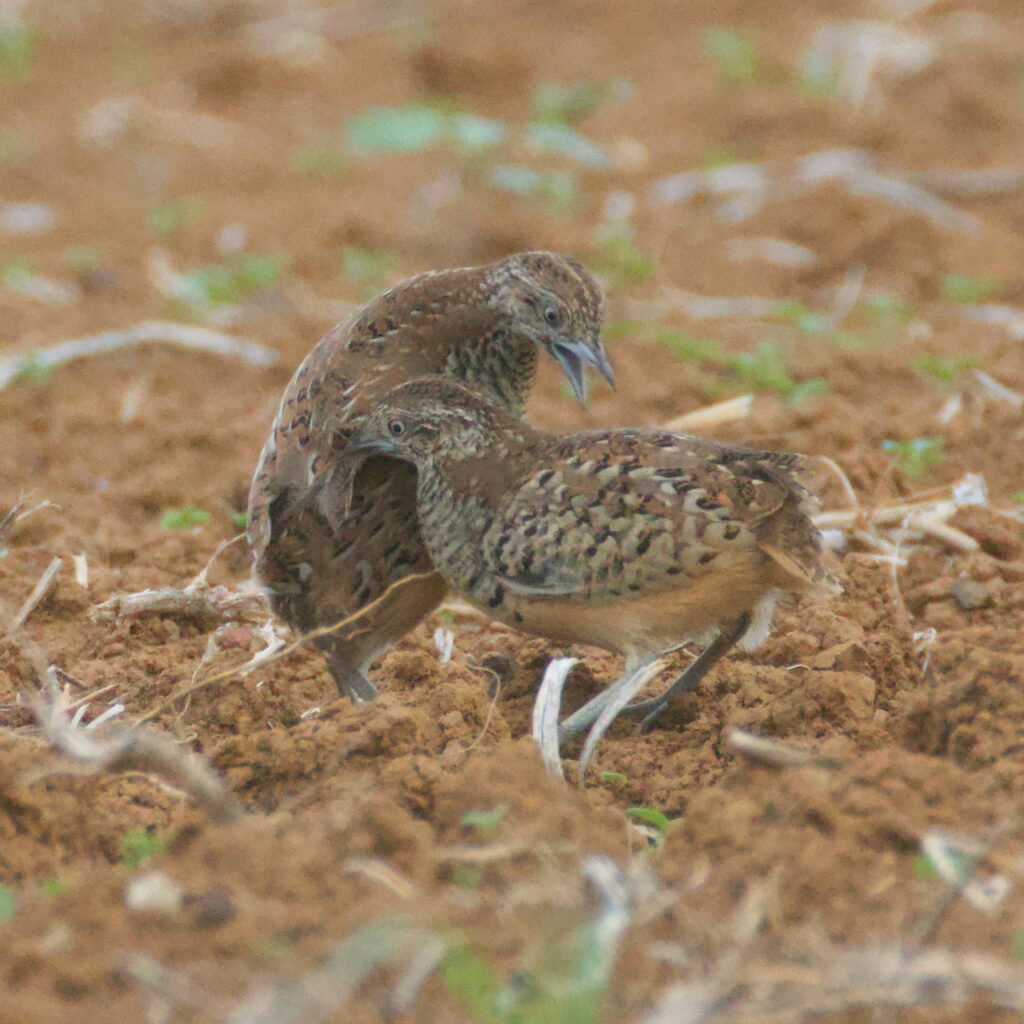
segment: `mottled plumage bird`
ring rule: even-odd
[[[560,364],[581,402],[585,396],[584,367],[593,367],[612,384],[614,376],[600,341],[602,295],[597,282],[576,260],[555,253],[526,251],[485,266],[426,273],[406,281],[353,312],[314,347],[288,384],[253,477],[249,498],[248,533],[257,575],[268,589],[274,612],[300,633],[339,622],[370,606],[355,628],[315,638],[340,691],[358,700],[372,699],[376,691],[364,675],[369,664],[388,644],[410,630],[441,601],[446,590],[420,539],[415,509],[415,471],[408,463],[386,457],[353,460],[347,450],[349,440],[388,389],[420,375],[441,374],[456,378],[518,417],[534,379],[538,351],[548,353]]]
[[[736,643],[755,647],[769,631],[775,602],[783,592],[836,593],[839,585],[822,563],[819,534],[807,516],[814,500],[798,479],[801,456],[756,450],[675,433],[633,429],[590,431],[561,437],[533,429],[452,381],[423,379],[405,384],[381,399],[349,444],[353,450],[408,459],[416,468],[420,530],[429,555],[450,588],[490,615],[514,627],[563,643],[590,644],[627,657],[627,673],[692,638],[716,636],[702,654],[662,697],[632,707],[655,717],[673,695],[691,690],[719,656]],[[568,721],[572,732],[597,718],[608,701],[602,694]]]

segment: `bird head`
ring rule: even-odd
[[[494,405],[468,389],[447,378],[429,377],[411,381],[396,388],[385,395],[365,418],[356,434],[349,441],[348,450],[359,455],[380,454],[402,459],[420,466],[434,458],[457,459],[480,456],[499,425],[520,432],[527,429]]]
[[[585,368],[589,366],[599,372],[614,388],[614,372],[600,340],[602,320],[602,292],[596,280],[578,261],[560,254],[547,252],[522,252],[509,257],[494,265],[492,288],[493,301],[502,314],[510,332],[531,342],[558,362],[580,402],[585,402],[587,394]]]

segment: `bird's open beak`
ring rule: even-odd
[[[614,371],[604,352],[600,347],[596,349],[583,342],[554,342],[550,349],[552,355],[558,362],[570,383],[577,398],[582,403],[586,403],[587,389],[584,367],[589,366],[596,370],[614,389],[615,383]]]
[[[396,449],[393,443],[386,438],[372,437],[363,437],[357,434],[347,445],[347,451],[352,454],[361,455],[381,454],[388,455],[394,454]]]

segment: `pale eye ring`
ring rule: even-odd
[[[554,306],[547,306],[544,311],[544,317],[547,323],[552,326],[558,326],[560,319],[559,310]]]
[[[405,432],[405,425],[403,421],[397,418],[389,421],[387,425],[387,428],[391,436],[397,438],[403,436]]]

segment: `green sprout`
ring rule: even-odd
[[[653,264],[642,255],[635,243],[635,230],[623,221],[616,221],[599,225],[594,229],[593,238],[600,251],[598,262],[598,270],[609,277],[613,287],[621,287],[646,280],[653,273]]]
[[[232,525],[238,530],[243,531],[247,528],[248,522],[248,514],[246,510],[232,514],[231,519]]]
[[[828,319],[821,314],[814,312],[796,300],[788,300],[779,303],[775,310],[775,315],[807,334],[820,333],[828,328]]]
[[[724,366],[728,364],[728,360],[724,353],[720,342],[714,339],[692,336],[683,331],[670,328],[662,328],[655,332],[655,341],[664,345],[681,361],[694,364],[711,363],[717,366]]]
[[[0,26],[0,75],[10,80],[26,81],[31,77],[37,49],[37,34],[16,17]]]
[[[346,136],[350,148],[356,155],[368,155],[376,153],[412,153],[425,151],[440,143],[445,138],[448,128],[448,119],[445,114],[431,107],[419,105],[408,105],[401,107],[374,107],[362,111],[349,120],[346,126]]]
[[[913,368],[928,374],[945,383],[954,383],[957,377],[961,374],[979,366],[982,362],[979,358],[971,356],[963,356],[941,357],[932,353],[924,353],[914,361]]]
[[[551,82],[542,82],[535,85],[533,92],[533,120],[539,124],[560,125],[572,128],[576,127],[600,106],[612,100],[623,101],[632,97],[634,90],[633,82],[621,79],[582,81],[566,86]]]
[[[343,169],[345,162],[343,156],[336,149],[329,147],[321,147],[307,144],[298,147],[289,158],[289,170],[298,173],[313,175],[328,176],[336,173]]]
[[[895,455],[897,468],[908,476],[915,477],[919,476],[929,467],[942,464],[947,457],[944,451],[945,437],[924,437],[901,441],[882,440],[882,450]]]
[[[540,171],[523,165],[509,164],[495,164],[488,169],[487,184],[491,187],[525,197],[543,199],[550,213],[569,213],[575,204],[577,195],[576,177],[570,173],[562,171]]]
[[[10,921],[13,917],[16,909],[15,892],[7,887],[0,886],[0,924]]]
[[[182,288],[180,296],[191,309],[202,312],[216,306],[234,304],[276,283],[285,264],[285,258],[277,255],[237,254],[224,263],[194,269],[182,275]]]
[[[157,204],[151,207],[147,214],[147,226],[155,233],[162,236],[170,235],[184,227],[202,221],[207,215],[206,201],[201,195],[186,195],[177,199]]]
[[[828,382],[823,378],[813,378],[799,382],[794,381],[789,373],[784,352],[778,344],[764,341],[758,343],[753,353],[742,353],[731,360],[731,367],[743,383],[751,387],[774,391],[784,397],[793,406],[810,397],[828,392]]]
[[[975,277],[958,273],[946,273],[942,279],[942,292],[945,298],[961,304],[975,304],[987,301],[1000,291],[1004,283],[997,277],[988,275]]]
[[[380,249],[376,250],[347,246],[341,250],[340,256],[343,275],[350,281],[375,287],[382,281],[386,274],[397,267],[398,259],[392,251]]]
[[[163,529],[189,530],[197,527],[209,521],[211,517],[209,513],[196,507],[193,503],[183,508],[168,510],[161,516],[160,525]]]
[[[121,837],[120,846],[121,859],[120,863],[127,868],[136,869],[157,854],[167,849],[169,845],[169,839],[159,837],[152,831],[143,827],[138,827]]]
[[[839,94],[839,74],[834,60],[831,55],[815,50],[809,50],[804,53],[800,71],[800,84],[805,95],[835,99]]]
[[[601,148],[572,129],[560,124],[535,123],[526,127],[526,142],[537,150],[556,153],[592,169],[606,169],[611,162]]]
[[[52,898],[72,888],[70,884],[64,881],[58,876],[53,876],[39,881],[39,891],[41,896],[48,899]]]
[[[714,61],[718,69],[720,83],[726,86],[733,86],[749,84],[755,79],[758,68],[758,49],[752,40],[731,28],[718,26],[705,28],[701,33],[701,46],[704,53]]]
[[[81,276],[94,272],[100,265],[103,259],[102,250],[97,245],[76,245],[66,249],[63,255],[63,260],[74,273]]]
[[[33,146],[30,134],[23,127],[0,126],[0,164],[7,163],[14,163],[25,158],[32,152]]]
[[[490,810],[473,810],[465,812],[460,819],[460,824],[465,827],[471,827],[479,829],[486,834],[494,831],[499,823],[506,815],[509,809],[507,804],[501,804]]]

